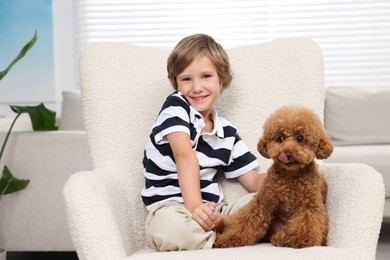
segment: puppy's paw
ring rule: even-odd
[[[310,226],[309,223],[307,223],[303,225],[298,225],[294,228],[290,229],[288,233],[288,238],[290,246],[290,247],[295,248],[303,248],[316,246],[320,246],[324,245],[324,241],[326,244],[326,233],[324,237],[324,233],[322,229],[314,228],[314,226]]]
[[[299,249],[300,248],[304,248],[308,247],[317,246],[310,241],[303,239],[301,240],[294,240],[290,241],[290,245],[289,245],[290,247]]]
[[[217,234],[217,235],[216,239],[213,245],[214,248],[226,248],[233,247],[234,241],[231,236],[227,236],[226,234]]]
[[[289,247],[289,243],[286,237],[286,233],[283,231],[278,231],[271,236],[270,240],[273,246],[282,247]]]
[[[239,237],[241,236],[236,236],[232,234],[228,234],[224,233],[222,234],[218,234],[213,246],[215,248],[224,248],[239,247],[245,245],[244,241]]]

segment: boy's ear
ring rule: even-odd
[[[330,139],[326,134],[320,141],[316,154],[316,158],[319,159],[325,159],[329,157],[332,154],[333,150],[333,146]]]
[[[263,136],[262,136],[259,141],[257,145],[257,149],[260,154],[264,157],[266,158],[270,158],[268,154],[267,146],[267,142],[265,137]]]

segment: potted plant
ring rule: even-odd
[[[21,114],[26,113],[30,116],[31,121],[33,130],[57,130],[58,128],[55,124],[56,113],[48,109],[42,103],[36,106],[9,106],[16,114],[16,115],[8,131],[1,147],[0,154],[0,163],[8,140],[15,123]],[[25,189],[29,185],[30,180],[20,179],[16,178],[11,172],[9,168],[4,164],[0,181],[0,202],[4,195],[9,194]],[[36,42],[38,38],[38,33],[39,32],[35,31],[34,35],[30,41],[23,47],[19,54],[9,65],[5,70],[0,72],[0,82],[4,77],[17,62],[24,57],[27,52],[33,47]],[[0,244],[0,260],[6,260],[6,250],[1,248]]]

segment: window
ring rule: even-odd
[[[226,48],[259,43],[275,39],[290,37],[309,37],[319,43],[323,51],[325,66],[325,81],[327,86],[390,86],[390,1],[386,0],[242,0],[174,0],[168,1],[154,0],[79,0],[74,2],[76,17],[75,25],[76,31],[76,57],[87,44],[95,42],[127,42],[139,45],[171,49],[184,36],[195,33],[208,33],[218,40]]]

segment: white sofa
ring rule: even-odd
[[[24,191],[5,197],[0,204],[0,245],[10,251],[71,251],[75,249],[70,237],[61,191],[68,177],[74,172],[93,169],[89,154],[86,135],[84,131],[84,122],[81,110],[80,94],[76,92],[65,92],[63,101],[62,116],[59,121],[60,131],[52,132],[41,132],[19,131],[29,126],[28,122],[21,122],[18,132],[14,133],[10,140],[3,160],[17,177],[31,179],[30,186]],[[347,161],[342,155],[353,155],[355,150],[362,146],[355,147],[349,146],[340,146],[336,144],[334,155],[329,159],[341,162]],[[270,111],[284,101],[274,102],[273,100],[267,103],[252,104],[259,106],[258,110]],[[382,171],[380,167],[376,168],[384,175],[386,184],[389,185],[390,175],[390,170]],[[261,129],[261,123],[254,120],[248,128]],[[354,165],[351,169],[355,167],[365,169],[376,175],[376,172],[366,166]],[[257,143],[257,136],[247,134],[250,143]],[[165,85],[165,93],[159,95],[160,99],[170,92],[170,87]],[[229,114],[231,104],[225,104],[223,109]],[[234,90],[232,87],[225,100],[229,101]],[[352,226],[345,226],[340,230],[351,231]],[[0,132],[0,144],[4,138],[5,132]],[[264,248],[265,252],[273,255],[271,248]],[[390,165],[384,158],[379,165]],[[321,74],[315,76],[316,80],[321,83]],[[385,216],[390,217],[390,209],[385,210]],[[6,130],[5,121],[2,127],[0,118],[0,129]],[[319,100],[317,112],[321,113],[321,104]],[[369,230],[369,235],[376,237],[374,232]],[[143,123],[147,124],[153,119],[149,118]],[[318,51],[310,43],[312,51]],[[325,108],[325,123],[328,116]],[[248,120],[235,118],[240,122]],[[159,108],[153,106],[154,113]],[[339,150],[351,149],[340,153]],[[354,162],[367,162],[365,161],[354,160]],[[332,176],[328,181],[335,181]],[[237,254],[241,254],[241,250],[237,250]],[[161,65],[166,61],[160,60]],[[155,96],[155,93],[151,92],[151,96]],[[250,131],[244,128],[243,132]],[[240,77],[240,73],[235,76]],[[344,168],[340,166],[340,171]],[[354,199],[359,199],[359,195]],[[276,75],[281,72],[275,72]]]
[[[9,139],[0,166],[2,173],[4,163],[8,166],[12,174],[17,178],[30,179],[30,184],[25,190],[12,194],[4,196],[0,203],[0,248],[4,248],[8,251],[75,251],[67,223],[62,191],[66,180],[76,171],[92,169],[87,142],[84,130],[69,130],[78,128],[74,122],[69,123],[65,120],[59,120],[60,131],[38,132],[31,131],[31,123],[28,117],[19,118]],[[74,106],[67,108],[75,99],[80,105],[79,94],[71,92],[65,94],[64,110],[73,110]],[[0,145],[2,145],[12,119],[0,119]],[[82,113],[79,107],[77,113]]]

